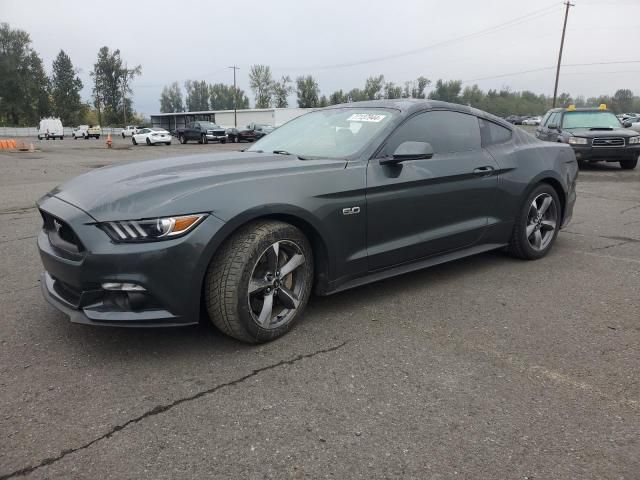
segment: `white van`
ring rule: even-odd
[[[38,135],[38,140],[46,139],[46,140],[58,138],[63,139],[64,137],[64,132],[62,123],[59,118],[45,118],[40,120]]]

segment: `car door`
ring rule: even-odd
[[[369,160],[367,170],[367,248],[369,269],[374,270],[473,245],[478,242],[487,227],[488,217],[494,206],[497,183],[497,163],[481,146],[478,118],[473,115],[445,110],[421,112],[408,119],[392,133],[374,159]],[[391,156],[397,147],[405,141],[429,142],[435,154],[429,159],[407,161],[394,165],[381,165],[380,158]]]

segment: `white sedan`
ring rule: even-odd
[[[148,145],[154,145],[158,143],[163,143],[170,146],[172,138],[171,135],[168,131],[163,129],[149,128],[144,128],[139,130],[134,134],[132,136],[132,142],[135,146],[141,143],[145,143]]]
[[[523,120],[522,123],[524,125],[540,125],[541,121],[541,117],[537,116],[533,117],[529,117]]]

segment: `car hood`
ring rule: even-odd
[[[291,176],[311,174],[329,169],[342,170],[347,162],[343,160],[300,160],[296,156],[246,152],[230,152],[222,154],[211,154],[144,161],[100,168],[70,180],[51,191],[47,196],[54,196],[83,210],[98,221],[107,221],[148,218],[203,212],[214,212],[217,204],[233,202],[235,195],[241,195],[249,189],[253,195],[258,194],[261,188],[269,188],[269,194],[273,197],[273,189],[284,188],[292,182]],[[223,198],[216,197],[216,191],[224,192]]]
[[[591,138],[614,137],[622,137],[626,138],[637,135],[637,132],[629,129],[623,128],[617,128],[619,129],[607,130],[600,130],[580,129],[576,129],[566,130],[570,135],[587,138]]]

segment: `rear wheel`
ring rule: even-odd
[[[123,140],[125,137],[125,136],[124,132],[121,133]]]
[[[133,145],[137,145],[137,143],[136,139],[132,136],[132,143]]]
[[[544,183],[534,188],[525,201],[516,220],[508,248],[510,254],[518,258],[531,260],[541,258],[549,252],[557,236],[561,220],[561,206],[555,189],[548,184]]]
[[[170,146],[171,144],[171,142],[165,142],[165,145]]]
[[[151,142],[149,138],[146,138],[146,143],[149,147],[151,144]]]
[[[631,170],[636,168],[638,161],[638,157],[635,158],[623,160],[620,161],[620,167],[623,169]]]
[[[213,323],[224,333],[244,342],[259,343],[270,341],[283,335],[291,328],[302,312],[311,293],[313,274],[313,257],[310,244],[302,232],[292,225],[277,221],[256,221],[245,226],[228,239],[215,256],[208,269],[205,284],[205,298],[208,313]]]

